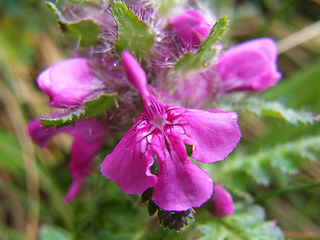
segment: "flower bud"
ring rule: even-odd
[[[47,94],[50,98],[50,106],[60,108],[73,108],[82,105],[84,100],[91,95],[96,91],[103,88],[104,86],[103,82],[96,78],[91,71],[91,70],[87,63],[87,59],[83,58],[71,58],[59,62],[45,70],[39,75],[37,81],[39,86],[41,90]]]
[[[275,43],[272,39],[265,38],[254,40],[243,43],[236,46],[227,51],[218,58],[217,70],[221,78],[221,91],[224,93],[236,91],[259,91],[264,90],[276,84],[282,75],[277,69],[276,61],[277,55],[277,48]]]
[[[211,25],[207,23],[204,17],[201,12],[197,10],[192,10],[194,11],[189,11],[181,14],[172,19],[171,23],[175,31],[178,36],[180,44],[188,50],[199,47],[203,39],[209,35],[211,29]]]
[[[219,184],[214,184],[214,194],[212,198],[213,202],[213,207],[212,212],[215,216],[220,217],[225,217],[229,215],[233,214],[234,210],[234,206],[231,194]]]

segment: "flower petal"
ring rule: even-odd
[[[155,203],[162,209],[169,211],[184,211],[194,207],[199,207],[211,197],[213,192],[213,183],[209,174],[195,165],[187,159],[187,155],[185,145],[179,141],[179,139],[170,138],[170,142],[173,147],[174,148],[168,151],[157,149],[157,153],[160,169],[158,180],[154,188],[154,192],[152,198]]]
[[[47,146],[50,139],[55,135],[61,131],[58,130],[54,127],[50,127],[42,126],[41,123],[40,119],[35,119],[28,124],[28,132],[33,141],[39,145],[41,147],[45,147]]]
[[[214,97],[216,93],[215,91],[219,88],[219,80],[216,78],[212,68],[209,68],[204,71],[203,70],[199,71],[193,71],[187,74],[182,76],[179,80],[178,78],[176,90],[173,95],[182,103],[181,107],[182,106],[189,108],[200,108],[207,105]]]
[[[172,108],[170,113],[176,120],[177,124],[170,129],[174,135],[182,139],[186,144],[195,146],[191,156],[196,160],[205,163],[209,163],[222,160],[235,148],[240,139],[241,135],[237,122],[237,114],[232,112],[230,113],[218,110],[205,111],[193,109]]]
[[[103,145],[108,135],[108,133],[102,124],[95,118],[79,120],[75,125],[71,125],[60,128],[51,127],[49,128],[41,125],[40,119],[36,119],[29,123],[28,128],[29,133],[33,140],[41,147],[45,147],[53,136],[59,133],[67,133],[74,137],[71,149],[71,160],[69,164],[69,169],[74,180],[65,198],[65,201],[72,201],[76,196],[79,190],[81,184],[88,175],[94,170],[93,159]]]
[[[197,10],[192,10],[194,11],[189,11],[181,14],[177,16],[172,19],[171,23],[175,31],[178,36],[180,44],[184,47],[188,49],[200,46],[203,39],[209,35],[211,29],[211,25],[207,23],[204,17],[201,12]]]
[[[74,137],[71,149],[71,160],[69,164],[69,169],[72,176],[74,180],[65,199],[67,201],[71,201],[75,198],[78,193],[80,186],[84,179],[90,175],[94,170],[94,157],[99,151],[103,145],[105,141],[108,136],[108,132],[100,122],[95,118],[89,118],[78,121],[73,127],[72,125],[65,127],[65,132],[67,132]]]
[[[75,179],[70,186],[68,191],[64,199],[66,202],[70,202],[74,200],[78,194],[79,190],[84,179]]]
[[[107,155],[104,161],[101,165],[101,172],[106,178],[111,179],[125,192],[129,194],[136,194],[141,193],[148,188],[153,186],[157,180],[156,176],[151,174],[149,167],[154,163],[153,154],[150,150],[150,142],[155,140],[148,138],[152,138],[152,135],[147,135],[146,133],[150,127],[147,122],[143,120],[144,115],[142,115],[128,132],[117,145],[111,154]]]
[[[214,184],[214,194],[212,199],[213,201],[213,206],[212,213],[216,216],[221,217],[225,217],[232,214],[234,211],[234,206],[232,197],[230,193],[220,185],[218,184]]]
[[[71,155],[71,160],[69,166],[70,172],[74,179],[82,179],[87,177],[94,169],[93,159],[100,149],[102,147],[103,143],[99,142],[89,142],[84,140],[84,139],[77,137],[75,137],[73,143],[72,142]]]
[[[272,39],[263,38],[243,43],[232,48],[220,56],[217,66],[217,70],[221,77],[221,88],[222,92],[243,91],[259,91],[264,90],[276,84],[282,75],[277,69],[276,63],[277,51],[276,45]]]
[[[148,98],[149,94],[149,88],[147,82],[146,74],[144,70],[142,68],[137,60],[127,51],[122,51],[122,55],[124,66],[128,80],[137,88],[143,98],[144,99]]]
[[[89,67],[87,63],[87,59],[83,58],[72,58],[61,61],[50,67],[41,73],[38,78],[38,84],[41,90],[47,94],[50,98],[50,106],[54,107],[63,108],[67,107],[69,108],[76,107],[82,104],[84,99],[90,95],[94,93],[95,90],[102,89],[104,86],[102,82],[94,76]]]

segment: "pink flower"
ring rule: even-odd
[[[86,58],[71,58],[59,62],[45,70],[40,74],[37,80],[39,86],[41,90],[47,94],[50,98],[50,106],[60,108],[73,108],[82,105],[84,100],[91,95],[100,90],[104,88],[103,82],[96,78],[91,71],[88,65]]]
[[[69,164],[69,169],[74,180],[65,198],[65,201],[72,201],[78,193],[81,184],[85,179],[88,176],[94,171],[94,157],[102,147],[108,135],[108,134],[104,126],[95,118],[86,119],[80,120],[74,125],[70,125],[60,128],[42,126],[40,120],[36,119],[29,123],[28,130],[30,137],[41,147],[45,147],[53,136],[60,133],[67,133],[74,137],[71,149],[71,160]]]
[[[215,216],[220,217],[225,217],[229,215],[233,214],[234,210],[234,206],[232,197],[230,193],[220,185],[218,184],[214,184],[214,188],[213,201],[213,207],[212,212]]]
[[[273,40],[266,38],[262,38],[243,43],[236,46],[227,51],[218,58],[217,70],[221,78],[221,88],[222,92],[243,91],[259,91],[264,90],[276,84],[282,75],[277,69],[276,61],[277,55],[277,48],[275,43]]]
[[[203,39],[209,35],[211,29],[211,25],[207,23],[204,17],[201,12],[197,10],[192,10],[194,11],[189,11],[181,14],[172,19],[171,23],[178,37],[180,44],[185,48],[189,50],[193,48],[199,47]]]
[[[127,52],[122,52],[124,66],[129,80],[139,91],[143,100],[145,110],[136,121],[132,127],[115,148],[111,154],[107,155],[101,166],[101,171],[106,178],[114,180],[123,191],[129,194],[136,194],[141,193],[151,187],[155,188],[152,199],[160,208],[169,211],[184,211],[194,207],[199,207],[212,196],[213,184],[209,174],[188,160],[185,144],[193,145],[194,149],[191,156],[199,162],[210,163],[224,159],[234,148],[237,144],[241,134],[237,124],[237,117],[236,113],[230,113],[218,110],[203,111],[203,110],[179,108],[160,103],[158,99],[152,94],[147,83],[146,74],[135,59]],[[149,169],[154,163],[155,155],[160,167],[158,176]]]

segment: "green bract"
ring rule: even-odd
[[[221,17],[214,25],[211,30],[209,35],[204,39],[199,48],[196,54],[188,53],[184,54],[175,64],[175,68],[178,72],[185,73],[191,70],[203,68],[208,67],[211,63],[212,58],[216,55],[216,50],[213,46],[220,38],[225,32],[229,22],[226,17]]]
[[[144,22],[138,19],[138,18],[132,11],[128,9],[124,3],[115,1],[111,9],[112,15],[118,27],[118,38],[115,44],[116,53],[121,54],[122,51],[126,50],[137,57],[140,60],[148,53],[151,46],[154,44],[155,34],[152,28]]]
[[[81,46],[88,46],[93,44],[97,42],[97,36],[98,36],[100,32],[98,24],[96,23],[91,19],[82,19],[78,21],[71,22],[66,20],[62,15],[62,14],[59,10],[54,3],[48,2],[46,2],[46,3],[54,13],[58,19],[59,23],[60,23],[62,28],[70,33],[70,34],[79,39],[79,42]]]
[[[75,110],[64,116],[55,118],[43,118],[41,119],[41,123],[46,126],[53,126],[60,127],[68,125],[72,123],[74,123],[78,120],[87,118],[100,115],[104,113],[110,108],[116,104],[117,99],[116,95],[103,94],[98,97],[98,98],[85,102],[85,106],[83,108],[79,108]]]

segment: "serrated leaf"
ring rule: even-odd
[[[270,177],[268,173],[263,165],[256,162],[254,162],[249,166],[251,167],[246,169],[247,173],[253,177],[258,183],[264,185],[268,185],[270,182]]]
[[[318,120],[316,115],[310,112],[302,110],[301,111],[286,107],[282,103],[275,101],[264,101],[257,98],[254,97],[243,100],[245,101],[239,101],[235,106],[236,109],[241,109],[248,112],[256,114],[259,116],[264,117],[280,118],[292,124],[305,123],[312,123]]]
[[[197,240],[224,240],[228,239],[237,240],[280,240],[285,239],[282,232],[276,225],[275,221],[264,221],[264,212],[262,208],[254,205],[252,206],[248,206],[236,204],[235,207],[235,213],[227,217],[223,218],[213,218],[205,224],[200,225],[197,229],[204,235]]]
[[[72,240],[72,235],[64,229],[53,226],[45,225],[44,225],[40,228],[39,235],[39,239],[42,240],[58,240],[56,239],[63,240]]]
[[[126,50],[137,57],[139,60],[145,56],[149,51],[150,47],[154,44],[155,34],[152,28],[142,21],[129,9],[128,9],[124,3],[118,1],[114,1],[111,11],[113,17],[118,27],[118,38],[115,44],[116,53],[121,54],[122,51]]]
[[[302,123],[311,123],[315,120],[315,115],[312,113],[305,111],[299,111],[289,108],[285,107],[284,105],[279,102],[267,102],[256,98],[251,98],[248,102],[247,101],[246,110],[257,114],[261,116],[272,117],[277,118],[281,118],[293,124]]]
[[[298,172],[298,169],[292,161],[288,158],[283,156],[280,156],[276,158],[271,160],[271,163],[273,167],[278,168],[284,173],[293,174]]]
[[[67,22],[67,20],[65,19],[60,11],[54,3],[47,1],[49,2],[45,2],[46,5],[51,9],[56,16],[59,21],[63,22]]]
[[[216,171],[216,179],[222,182],[229,180],[225,176],[235,175],[244,177],[245,175],[249,176],[259,183],[266,185],[270,176],[270,171],[273,169],[280,169],[285,174],[289,173],[290,174],[294,173],[301,164],[303,159],[309,160],[309,155],[305,155],[306,152],[310,152],[309,150],[320,152],[320,134],[315,136],[305,137],[295,140],[286,142],[282,142],[274,146],[268,147],[270,148],[259,149],[254,153],[250,154],[240,153],[228,158]],[[293,157],[298,157],[299,157],[298,161]]]
[[[50,2],[45,2],[54,13],[58,19],[59,23],[60,23],[62,28],[67,31],[72,35],[80,40],[80,45],[85,46],[87,46],[96,43],[97,39],[97,35],[98,36],[100,32],[98,24],[91,19],[81,19],[77,21],[67,21],[59,10],[54,3]]]
[[[47,118],[42,118],[41,121],[42,124],[49,127],[53,126],[60,127],[68,125],[74,123],[78,120],[96,116],[100,115],[106,112],[108,109],[116,104],[117,99],[116,95],[103,94],[98,97],[98,98],[85,102],[85,104],[83,108],[79,108],[63,116]]]
[[[83,19],[76,22],[68,23],[69,24],[64,23],[64,25],[71,34],[80,39],[80,45],[85,46],[87,46],[93,44],[97,41],[97,36],[98,36],[100,32],[99,27],[92,19]]]
[[[91,117],[105,113],[108,109],[116,104],[117,100],[117,96],[113,94],[102,94],[97,98],[90,101],[85,102],[85,117]]]
[[[317,115],[311,112],[303,110],[297,110],[287,107],[280,102],[276,101],[265,101],[261,99],[255,97],[245,98],[240,98],[234,101],[229,103],[230,105],[227,103],[222,108],[227,111],[236,111],[240,112],[241,111],[245,113],[253,113],[261,117],[269,117],[278,119],[282,119],[292,124],[296,124],[301,123],[307,124],[312,123],[319,120]],[[225,100],[229,102],[233,100]]]
[[[212,47],[220,38],[225,32],[229,22],[226,17],[222,17],[215,23],[210,32],[208,36],[204,39],[199,48],[196,54],[188,53],[184,54],[175,64],[175,69],[179,72],[184,73],[190,70],[198,69],[208,67],[216,53],[216,49]]]

